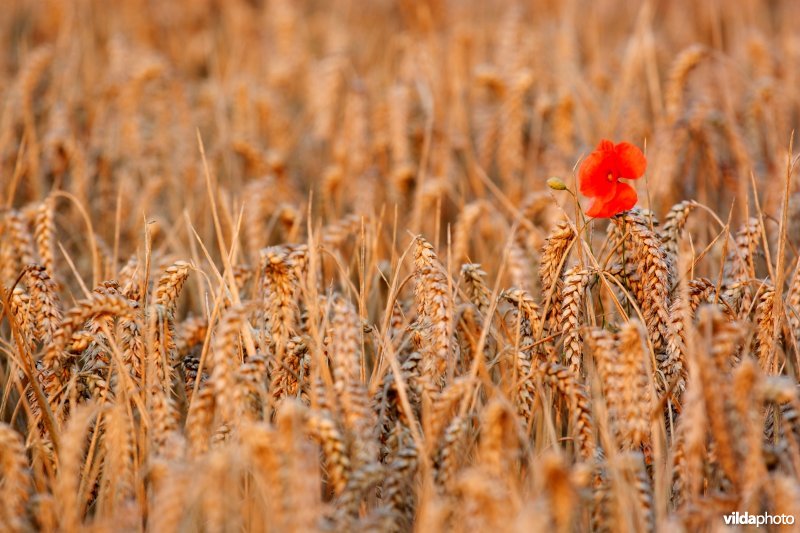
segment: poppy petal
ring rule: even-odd
[[[589,197],[608,197],[613,195],[615,191],[614,182],[610,182],[607,177],[611,169],[611,161],[610,154],[600,151],[594,151],[585,158],[580,167],[578,172],[579,182],[579,189],[582,194]]]
[[[615,146],[612,141],[606,139],[602,139],[598,144],[595,150],[600,151],[615,152]]]
[[[610,198],[596,198],[592,204],[586,211],[586,215],[595,218],[609,218],[624,211],[631,209],[638,201],[638,197],[634,188],[624,183],[617,183],[616,192],[614,196]]]
[[[601,199],[595,199],[586,211],[586,215],[590,217],[597,218],[607,218],[613,215],[607,214],[608,210],[608,204]]]
[[[638,196],[634,188],[625,183],[618,183],[615,196],[608,202],[609,208],[615,214],[628,210],[634,207],[638,200]]]
[[[601,199],[596,199],[591,206],[587,209],[586,214],[587,216],[595,218],[608,218],[612,217],[620,211],[615,210],[615,206],[613,200]]]
[[[615,146],[615,150],[617,157],[617,165],[620,178],[631,179],[638,179],[643,175],[646,169],[647,163],[646,159],[641,150],[636,146],[626,142],[621,142]]]

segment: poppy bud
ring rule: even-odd
[[[554,190],[566,190],[567,186],[563,180],[557,177],[550,177],[546,182],[548,187]]]

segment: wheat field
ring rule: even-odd
[[[539,532],[756,531],[725,520],[732,513],[783,518],[758,530],[795,531],[800,506],[800,193],[794,132],[800,123],[800,4],[792,0],[595,0],[3,0],[0,19],[0,531],[29,531],[298,531]],[[578,167],[604,137],[639,146],[648,160],[635,207],[607,219],[586,217],[587,199],[579,193]]]

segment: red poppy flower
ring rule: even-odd
[[[601,140],[597,147],[582,163],[579,169],[579,189],[582,194],[595,200],[586,212],[588,216],[599,218],[608,218],[632,208],[638,200],[637,194],[633,187],[619,180],[622,179],[638,179],[644,174],[647,162],[642,152],[638,147],[626,142],[616,144],[607,140]]]

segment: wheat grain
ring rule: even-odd
[[[561,290],[561,313],[559,320],[564,345],[563,352],[563,363],[569,366],[572,373],[577,376],[582,374],[582,360],[583,354],[582,347],[583,341],[580,329],[584,313],[585,292],[590,280],[590,273],[579,266],[574,266],[567,270],[564,275],[563,286]]]
[[[0,26],[0,292],[4,321],[0,326],[0,529],[12,531],[620,531],[717,530],[730,512],[798,514],[800,438],[797,350],[800,333],[800,273],[795,262],[797,179],[789,134],[798,123],[796,91],[800,50],[793,23],[799,8],[790,2],[748,3],[738,12],[681,0],[658,6],[602,0],[588,4],[460,1],[336,2],[150,2],[146,11],[135,1],[66,3],[19,0],[4,3]],[[641,146],[648,160],[647,178],[635,183],[638,206],[607,221],[585,217],[587,149],[604,137]]]
[[[29,491],[32,485],[22,437],[8,425],[2,424],[0,428],[0,453],[2,468],[2,475],[3,483],[1,489],[3,504],[0,508],[0,523],[10,531],[21,531],[25,529],[25,521],[24,517],[26,504],[29,498]]]
[[[541,254],[539,272],[539,279],[544,301],[543,306],[547,324],[552,328],[561,313],[561,292],[562,282],[561,278],[566,264],[566,255],[575,237],[574,231],[567,223],[563,222],[556,226],[547,238]]]

